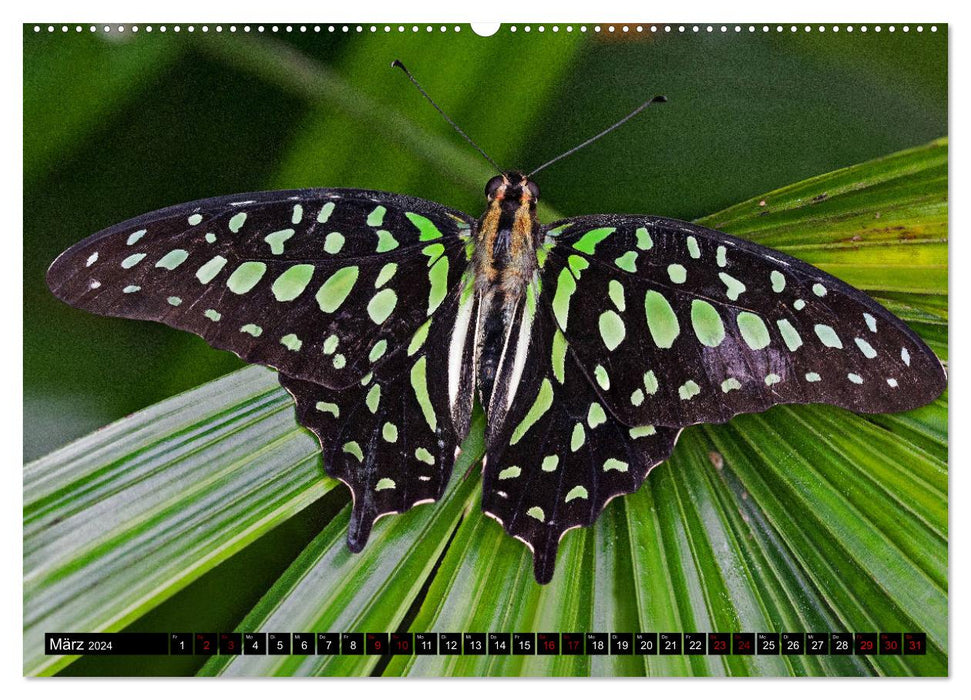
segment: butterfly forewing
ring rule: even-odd
[[[245,360],[273,366],[286,375],[334,388],[347,387],[362,379],[383,356],[395,351],[439,306],[459,280],[466,266],[465,240],[471,221],[467,216],[424,200],[364,190],[321,189],[247,194],[204,200],[157,211],[110,228],[70,248],[55,261],[48,273],[48,284],[57,296],[72,305],[98,314],[159,321],[201,335],[215,347],[232,351]]]
[[[427,201],[377,192],[333,189],[259,193],[204,200],[154,212],[105,230],[67,250],[50,268],[47,281],[56,295],[70,304],[99,314],[158,321],[199,334],[214,346],[280,370],[279,380],[296,398],[298,420],[320,438],[327,472],[348,484],[355,500],[348,541],[354,552],[363,548],[376,518],[439,498],[450,474],[459,433],[451,422],[454,414],[464,435],[471,406],[452,411],[445,383],[437,380],[449,373],[449,340],[454,326],[467,259],[468,217]],[[459,383],[468,384],[468,367],[459,367]]]
[[[548,227],[542,296],[564,334],[570,354],[577,359],[605,405],[624,423],[675,426],[723,422],[740,413],[757,412],[779,403],[828,403],[862,412],[893,412],[915,408],[939,396],[946,380],[939,360],[911,330],[872,299],[833,277],[797,259],[730,236],[679,221],[652,217],[600,216],[561,221]]]

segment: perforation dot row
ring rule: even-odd
[[[911,31],[924,32],[925,26],[895,25],[658,25],[596,25],[589,27],[582,25],[521,26],[511,25],[505,28],[509,33],[524,32],[586,32],[591,30],[596,33],[673,33],[732,33],[806,32],[878,32],[885,30],[892,33],[898,30],[907,33]],[[244,25],[213,26],[147,25],[88,25],[87,30],[92,33],[100,31],[107,33],[168,32],[213,32],[299,33],[385,33],[454,32],[462,32],[461,26],[431,25]],[[67,25],[46,25],[46,31],[51,34],[59,30],[63,33],[71,31],[72,27]],[[86,29],[80,25],[73,25],[74,32],[81,33]],[[40,25],[34,25],[33,31],[38,34],[45,29]],[[937,32],[939,27],[931,25],[928,31]]]

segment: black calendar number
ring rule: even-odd
[[[682,655],[683,640],[681,633],[669,633],[659,633],[659,653],[662,655]]]
[[[190,655],[193,653],[192,644],[192,633],[171,633],[169,636],[170,647],[169,645],[170,654],[175,655]]]
[[[337,633],[317,633],[316,637],[317,655],[336,655],[340,653],[340,635]]]
[[[757,633],[756,638],[756,650],[758,655],[778,655],[780,651],[779,633]]]
[[[482,655],[486,654],[487,642],[485,633],[463,633],[463,654],[468,655]]]
[[[824,655],[829,654],[829,633],[816,632],[816,633],[806,633],[806,654],[811,655]]]
[[[197,655],[216,655],[218,646],[218,638],[216,633],[195,633],[194,638],[194,653]]]
[[[607,633],[587,633],[585,636],[585,649],[587,655],[605,655],[609,653],[609,642]]]
[[[296,655],[310,655],[315,653],[315,636],[311,633],[292,633],[292,653]]]
[[[900,655],[902,651],[901,633],[892,633],[882,632],[879,636],[879,651],[881,655]]]
[[[852,655],[854,652],[854,639],[852,633],[844,632],[835,632],[830,634],[830,654],[835,655]]]
[[[513,653],[517,655],[534,655],[536,652],[536,635],[532,633],[514,633],[512,642],[513,644]]]
[[[654,655],[658,654],[658,633],[646,633],[640,632],[634,634],[634,649],[636,654],[643,655]]]
[[[266,633],[243,633],[243,642],[244,654],[249,655],[265,655],[267,651]]]
[[[414,633],[414,653],[417,655],[438,655],[438,635],[433,633]]]
[[[731,648],[731,636],[727,633],[712,632],[707,635],[707,644],[708,654],[713,655],[729,655]]]
[[[735,655],[753,655],[755,652],[755,633],[732,633],[732,639],[731,641],[732,649],[731,653]]]
[[[610,653],[613,655],[629,655],[633,654],[633,633],[610,633]]]
[[[224,632],[219,634],[219,649],[218,653],[222,655],[238,655],[242,653],[242,633],[228,633]]]
[[[413,635],[410,633],[401,633],[397,632],[390,635],[390,653],[393,655],[411,655],[414,649],[413,640]]]
[[[439,653],[443,655],[460,655],[462,652],[462,635],[459,633],[439,633]]]
[[[561,653],[564,655],[582,655],[586,652],[584,646],[585,636],[583,633],[573,632],[575,633],[562,633],[561,646]]]
[[[364,655],[364,633],[341,633],[341,649],[340,653],[343,655]]]
[[[540,655],[558,655],[560,652],[560,637],[558,633],[542,633],[537,633],[537,653]]]
[[[783,655],[800,655],[804,654],[805,644],[805,633],[788,632],[781,635],[781,651]]]
[[[926,654],[926,633],[904,633],[903,653],[907,655],[913,654],[922,655]]]
[[[855,638],[855,650],[857,655],[863,655],[876,654],[878,649],[877,633],[856,633]]]
[[[290,655],[291,651],[291,642],[290,633],[268,633],[267,638],[267,646],[269,655]]]
[[[488,651],[489,655],[509,655],[511,652],[511,635],[508,633],[489,633],[488,638]]]
[[[367,633],[365,636],[365,646],[367,655],[385,655],[390,653],[389,633]]]
[[[684,633],[684,641],[683,646],[685,655],[704,655],[707,651],[707,635],[704,633]]]

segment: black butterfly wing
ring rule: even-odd
[[[509,534],[525,542],[533,552],[535,577],[539,583],[547,583],[553,574],[558,543],[567,529],[592,524],[612,497],[637,491],[651,468],[669,457],[681,429],[640,425],[633,427],[623,424],[607,411],[576,358],[568,353],[565,340],[548,309],[545,287],[538,305],[525,303],[520,327],[530,328],[529,345],[524,345],[525,361],[514,387],[515,395],[500,427],[490,426],[483,486],[483,510],[500,522]],[[518,338],[510,338],[510,347],[516,347]],[[503,372],[500,368],[498,384],[502,382]],[[504,397],[499,391],[494,401]]]
[[[404,512],[415,505],[439,500],[448,482],[460,439],[467,432],[468,416],[464,416],[465,424],[456,428],[449,419],[451,407],[439,378],[448,375],[449,337],[454,326],[458,294],[453,292],[433,316],[430,322],[414,335],[402,352],[396,352],[350,388],[335,390],[280,374],[280,382],[296,399],[298,421],[319,436],[327,473],[345,483],[351,490],[354,502],[348,533],[348,543],[353,552],[361,551],[368,538],[373,524],[381,515]]]
[[[860,412],[897,412],[924,405],[941,394],[947,381],[939,359],[906,325],[865,294],[814,267],[789,256],[716,231],[670,219],[630,216],[597,216],[564,220],[550,225],[540,257],[544,259],[542,278],[556,321],[565,334],[570,354],[577,359],[606,407],[626,425],[652,424],[676,427],[723,422],[740,413],[759,412],[779,403],[828,403]]]
[[[465,215],[425,200],[366,190],[318,189],[244,194],[203,200],[156,211],[106,229],[68,249],[51,265],[46,279],[54,294],[72,306],[103,315],[158,321],[203,336],[213,347],[232,351],[247,361],[272,366],[287,375],[332,388],[349,387],[370,371],[375,360],[410,336],[442,302],[461,277],[467,264],[465,244],[472,220]]]
[[[69,304],[99,314],[157,321],[202,335],[211,345],[280,370],[279,380],[296,397],[298,421],[319,436],[327,472],[348,484],[355,500],[347,541],[354,552],[363,548],[375,519],[440,497],[453,467],[456,446],[467,431],[471,404],[453,399],[446,387],[468,387],[472,381],[470,362],[449,362],[449,352],[461,359],[469,355],[466,338],[452,341],[460,300],[471,298],[466,242],[472,221],[465,215],[419,199],[370,191],[329,189],[258,193],[205,200],[157,211],[107,229],[72,247],[57,259],[47,274],[53,292]],[[451,383],[437,381],[452,372]]]

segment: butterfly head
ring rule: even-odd
[[[494,202],[501,202],[503,209],[514,210],[524,205],[534,208],[539,198],[539,187],[520,171],[508,171],[494,177],[489,180],[485,188],[485,193],[490,204]]]

